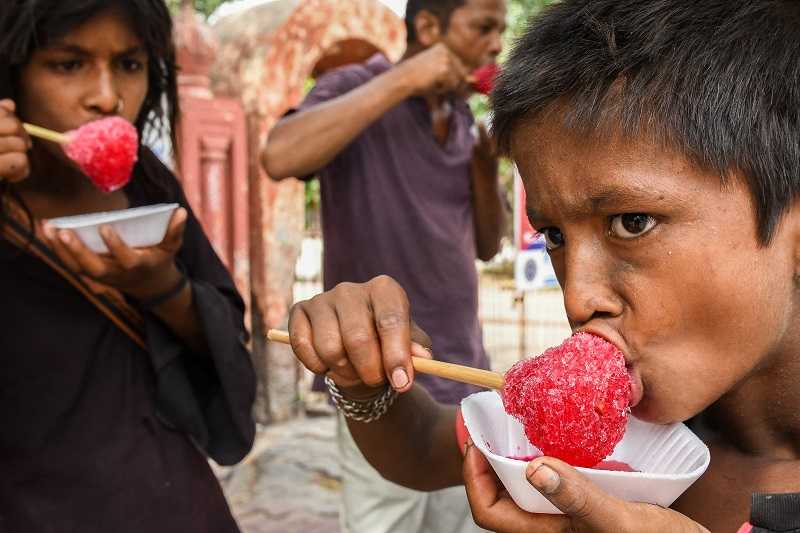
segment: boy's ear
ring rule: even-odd
[[[794,257],[794,280],[800,289],[800,201],[795,201],[792,206],[783,218],[779,225],[786,224],[791,228]]]
[[[439,42],[442,37],[442,28],[439,18],[432,12],[423,9],[414,17],[414,26],[418,43],[427,48]]]

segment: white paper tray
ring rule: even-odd
[[[624,472],[577,468],[591,481],[610,494],[625,500],[652,503],[668,508],[706,469],[710,461],[710,454],[706,445],[683,424],[657,425],[644,422],[629,415],[625,436],[607,459],[624,462],[638,472]],[[529,443],[521,423],[506,413],[498,393],[490,391],[471,395],[462,401],[462,412],[465,424],[475,445],[487,458],[515,502],[523,509],[530,512],[556,514],[560,512],[526,480],[525,473],[527,462],[508,458],[540,455],[540,451]]]

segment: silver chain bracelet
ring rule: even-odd
[[[335,383],[329,376],[325,376],[324,381],[327,387],[332,400],[337,409],[347,418],[364,423],[369,423],[377,420],[384,416],[387,411],[397,398],[398,394],[391,386],[387,385],[386,390],[375,397],[363,400],[350,399],[344,396],[341,391]]]

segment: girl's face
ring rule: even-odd
[[[797,207],[786,213],[769,246],[761,246],[757,238],[755,216],[749,191],[740,178],[733,178],[724,186],[717,174],[702,170],[679,155],[645,143],[633,143],[607,138],[593,141],[564,131],[558,117],[541,124],[529,121],[519,124],[512,138],[512,154],[525,182],[530,222],[546,236],[551,259],[563,290],[566,312],[573,328],[593,332],[609,339],[623,350],[632,381],[634,414],[649,421],[666,423],[685,420],[754,378],[776,372],[781,360],[796,352],[792,333],[797,314],[798,233],[800,218]]]
[[[133,123],[137,119],[148,90],[148,56],[141,39],[137,37],[125,18],[115,10],[108,10],[95,16],[46,47],[35,50],[29,62],[21,69],[18,107],[21,120],[60,132],[75,129],[88,122],[108,116],[119,116]]]

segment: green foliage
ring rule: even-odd
[[[548,5],[555,2],[554,0],[510,0],[508,4],[508,31],[506,35],[506,40],[513,39],[520,35],[530,17]]]
[[[193,5],[195,10],[207,17],[220,5],[229,1],[230,0],[193,0]],[[176,12],[180,5],[180,0],[167,0],[167,3],[173,13]]]

